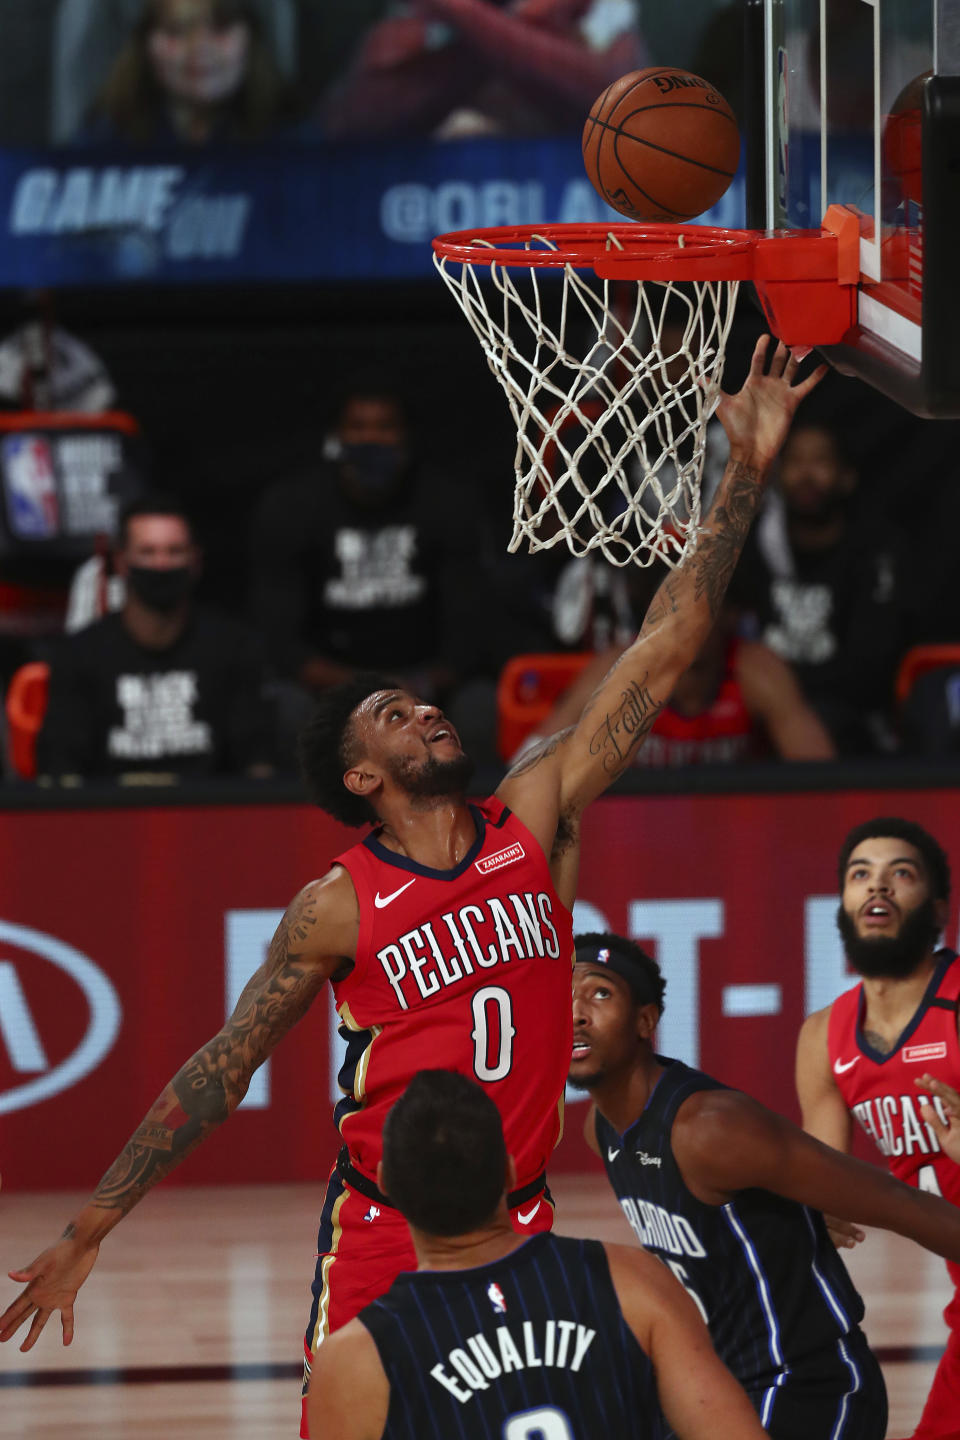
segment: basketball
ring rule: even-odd
[[[705,212],[724,194],[735,174],[739,158],[740,140],[737,123],[729,104],[709,81],[685,71],[669,67],[650,67],[627,74],[611,84],[595,102],[583,130],[582,147],[587,174],[598,193],[612,207],[633,220],[680,223]]]

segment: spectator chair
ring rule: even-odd
[[[497,686],[497,747],[502,760],[509,761],[527,736],[546,718],[558,698],[570,685],[593,655],[590,651],[570,653],[554,652],[520,654],[511,658],[502,669]]]
[[[8,755],[13,774],[18,778],[34,780],[37,774],[36,741],[46,712],[49,682],[49,666],[42,662],[31,662],[20,667],[12,676],[6,693],[5,706],[8,731]]]
[[[960,668],[960,643],[929,643],[917,645],[907,650],[900,661],[895,682],[895,696],[898,707],[902,708],[917,680],[924,674],[933,669],[948,667]]]

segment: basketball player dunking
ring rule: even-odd
[[[677,1440],[763,1440],[763,1432],[744,1394],[719,1362],[695,1305],[661,1265],[635,1248],[541,1234],[525,1240],[512,1226],[504,1191],[514,1182],[497,1109],[478,1086],[451,1071],[424,1071],[417,1075],[388,1115],[383,1134],[382,1182],[409,1223],[419,1269],[398,1277],[389,1291],[328,1341],[318,1353],[310,1394],[310,1426],[314,1440],[569,1440],[657,1440],[661,1407]]]
[[[838,875],[842,896],[838,922],[849,964],[863,977],[862,982],[805,1021],[797,1047],[797,1086],[805,1129],[841,1151],[850,1148],[853,1115],[887,1159],[890,1171],[906,1183],[960,1205],[960,1043],[957,1036],[960,1007],[960,961],[953,951],[936,947],[946,921],[950,878],[947,857],[937,841],[917,824],[900,818],[882,817],[859,825],[846,837],[839,854]],[[950,1336],[913,1440],[960,1440],[960,1263],[947,1264],[957,1292],[944,1313]]]
[[[764,337],[756,347],[748,377],[739,393],[723,397],[718,411],[730,442],[730,460],[695,549],[657,591],[636,641],[595,692],[578,723],[522,759],[487,801],[466,803],[470,764],[442,713],[382,679],[363,679],[325,697],[303,740],[304,769],[317,801],[347,824],[375,823],[376,829],[300,892],[285,913],[263,966],[252,977],[224,1029],[186,1061],[59,1241],[12,1277],[27,1286],[0,1317],[0,1340],[31,1322],[23,1348],[31,1348],[53,1311],[61,1311],[65,1344],[72,1338],[74,1296],[94,1264],[101,1241],[139,1199],[238,1107],[255,1071],[331,980],[349,1047],[337,1117],[345,1145],[327,1188],[321,1220],[313,1306],[306,1337],[307,1373],[317,1345],[416,1263],[405,1222],[375,1185],[382,1125],[389,1108],[424,1061],[475,1077],[496,1101],[519,1176],[510,1209],[520,1234],[550,1226],[551,1209],[544,1187],[544,1167],[559,1134],[570,1039],[569,971],[580,815],[626,768],[714,620],[776,456],[798,404],[826,372],[823,366],[798,383],[796,357]]]
[[[887,1411],[884,1381],[860,1326],[864,1308],[819,1212],[895,1230],[952,1259],[960,1258],[960,1213],[935,1196],[919,1194],[873,1167],[832,1150],[752,1099],[691,1068],[653,1053],[651,1039],[663,1007],[664,982],[656,963],[634,944],[614,934],[577,936],[574,981],[574,1032],[570,1080],[593,1096],[584,1134],[604,1162],[612,1186],[640,1243],[665,1261],[699,1304],[719,1356],[747,1391],[765,1429],[775,1440],[884,1440]]]

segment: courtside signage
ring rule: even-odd
[[[251,974],[262,964],[289,899],[355,837],[306,804],[198,805],[183,801],[171,806],[0,814],[0,1113],[4,1191],[86,1187],[135,1129],[167,1080],[223,1025]],[[576,930],[621,932],[655,956],[667,977],[667,1004],[657,1046],[794,1115],[793,1058],[801,1020],[858,982],[847,968],[836,923],[835,852],[844,834],[867,816],[889,812],[890,794],[878,790],[835,793],[605,796],[584,818]],[[240,1112],[170,1180],[182,1184],[323,1181],[340,1145],[330,1114],[344,1057],[340,1022],[328,991],[255,1073]],[[960,791],[897,791],[897,805],[920,823],[936,828],[950,851],[960,849]],[[595,1164],[574,1119],[550,1165],[551,1171],[580,1170]],[[496,867],[477,883],[508,882],[516,844],[488,831],[491,854],[473,857]],[[423,879],[400,871],[381,890],[384,917],[398,913]],[[908,1045],[916,1075],[936,1058]],[[959,926],[954,906],[944,936],[955,945]],[[853,1051],[839,1059],[855,1075],[864,1062]],[[94,1130],[106,1146],[94,1156]]]
[[[121,1023],[121,1008],[114,986],[91,959],[64,941],[35,929],[0,920],[0,946],[16,947],[18,959],[6,958],[0,948],[0,1039],[13,1073],[31,1077],[0,1092],[0,1115],[40,1103],[78,1083],[101,1063],[113,1047]],[[79,1044],[63,1059],[53,1065],[48,1062],[41,1029],[29,1003],[21,969],[32,961],[50,962],[79,986],[89,1008],[89,1021]]]

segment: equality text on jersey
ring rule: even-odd
[[[578,1372],[596,1331],[571,1319],[550,1319],[535,1326],[533,1321],[523,1321],[520,1333],[513,1333],[506,1324],[498,1325],[489,1339],[481,1331],[469,1337],[464,1344],[451,1350],[446,1363],[438,1362],[430,1371],[430,1376],[462,1403],[470,1402],[476,1391],[488,1389],[490,1382],[514,1371],[536,1368],[565,1368]]]

